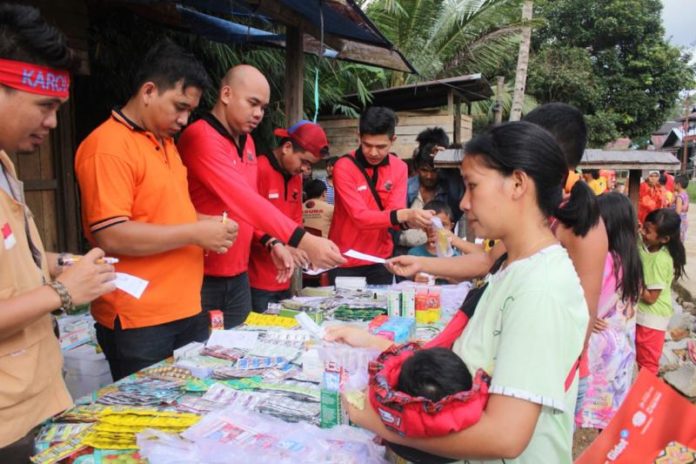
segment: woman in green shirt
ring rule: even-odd
[[[549,218],[554,217],[568,228],[582,227],[596,218],[597,212],[593,193],[583,184],[578,182],[562,207],[562,186],[568,171],[564,157],[552,136],[538,126],[523,121],[498,125],[467,143],[461,169],[466,189],[461,207],[476,235],[502,240],[508,252],[501,270],[487,277],[488,285],[469,323],[452,347],[473,373],[480,368],[491,374],[490,397],[480,421],[466,429],[444,436],[420,438],[403,437],[388,430],[369,404],[363,411],[349,406],[350,420],[392,442],[468,462],[545,463],[571,463],[573,417],[577,388],[575,367],[582,348],[588,320],[588,312],[581,286],[573,265],[549,228]],[[337,327],[328,331],[328,338],[357,346],[389,347],[390,342],[352,327]]]

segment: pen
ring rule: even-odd
[[[71,256],[66,257],[58,257],[58,266],[64,266],[74,264],[80,261],[82,257]],[[118,258],[109,257],[105,257],[97,260],[96,262],[99,264],[115,264],[119,262]]]

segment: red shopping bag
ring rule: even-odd
[[[675,441],[692,448],[696,448],[696,407],[653,374],[642,369],[624,402],[610,422],[608,426],[578,458],[574,464],[632,464],[653,463],[660,452],[665,449],[670,442]]]

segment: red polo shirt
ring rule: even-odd
[[[357,151],[343,157],[336,162],[333,175],[335,194],[335,207],[329,237],[344,252],[351,249],[383,258],[391,257],[393,250],[393,240],[389,230],[400,226],[396,218],[397,210],[406,208],[408,166],[394,154],[390,154],[377,166],[369,165],[359,149]],[[360,169],[348,156],[353,157],[364,169],[374,184],[377,194],[381,201],[383,208],[381,210],[374,197],[366,179]],[[341,267],[352,267],[372,264],[368,262],[351,258]]]
[[[211,114],[207,114],[183,131],[178,143],[178,147],[184,163],[188,169],[189,188],[191,199],[198,212],[210,215],[221,215],[225,210],[229,217],[239,223],[238,238],[226,254],[208,253],[205,259],[205,275],[234,277],[247,271],[251,241],[256,228],[294,246],[298,245],[305,231],[276,209],[257,193],[257,160],[253,139],[249,136],[240,137],[240,148],[221,123]]]
[[[258,193],[269,201],[280,211],[298,225],[302,225],[302,175],[291,175],[284,173],[275,156],[271,154],[258,156],[258,176],[257,181]],[[280,291],[289,289],[290,282],[279,283],[275,280],[277,271],[270,254],[259,239],[252,242],[249,266],[250,287],[270,291]]]

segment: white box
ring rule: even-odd
[[[79,346],[71,350],[64,352],[64,370],[65,374],[64,378],[69,391],[75,399],[89,394],[96,390],[113,382],[108,363],[103,353],[97,352],[95,346],[88,344]]]

